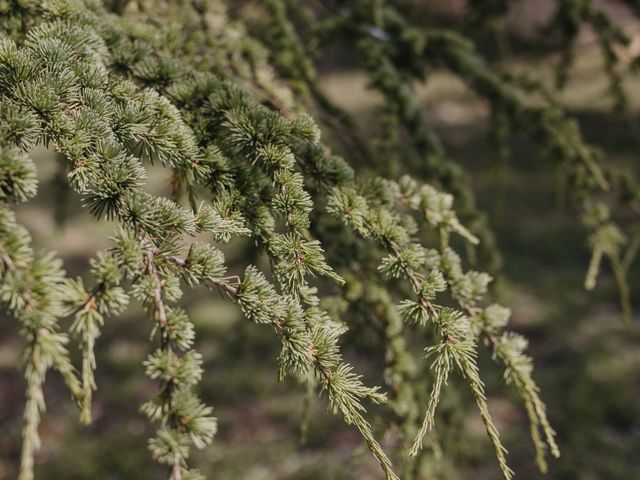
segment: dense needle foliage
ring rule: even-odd
[[[462,377],[477,407],[504,478],[512,478],[506,450],[491,415],[477,360],[479,348],[488,348],[528,416],[537,465],[544,473],[548,457],[560,454],[533,372],[526,339],[508,329],[510,309],[491,301],[488,288],[502,261],[485,218],[477,208],[466,175],[446,154],[415,101],[414,88],[431,70],[444,69],[460,77],[490,108],[497,156],[508,156],[508,139],[514,132],[528,134],[559,165],[558,172],[583,216],[593,254],[584,285],[594,289],[601,262],[607,259],[618,281],[623,311],[631,315],[626,275],[640,241],[634,222],[639,191],[632,177],[605,164],[602,154],[583,142],[579,129],[542,86],[521,76],[496,70],[473,47],[474,36],[506,15],[508,1],[469,1],[465,35],[454,29],[412,27],[405,10],[379,0],[344,2],[245,1],[101,2],[90,0],[0,0],[0,303],[15,319],[25,339],[24,375],[26,388],[20,480],[34,479],[34,458],[40,446],[38,427],[45,410],[43,384],[50,369],[61,373],[83,423],[89,423],[96,384],[94,348],[106,318],[121,314],[133,301],[144,306],[152,338],[144,372],[157,383],[157,393],[140,408],[158,430],[148,444],[154,459],[167,466],[171,480],[203,479],[189,461],[191,447],[206,448],[217,431],[213,408],[198,397],[197,386],[204,373],[189,313],[178,305],[183,290],[203,286],[237,305],[247,320],[272,330],[281,343],[276,380],[292,379],[358,430],[388,479],[415,478],[421,462],[439,461],[438,404],[451,376]],[[64,156],[68,187],[96,219],[116,222],[109,249],[95,253],[87,278],[69,278],[55,252],[34,251],[29,232],[17,222],[13,207],[37,195],[36,166],[28,154],[38,144]],[[343,40],[383,100],[373,138],[364,138],[350,118],[318,89],[314,63],[318,53]],[[565,83],[571,60],[571,46],[582,23],[595,29],[611,70],[611,91],[618,109],[625,105],[616,53],[629,39],[590,1],[557,1],[557,10],[545,33],[564,49],[557,84]],[[386,356],[385,386],[369,386],[341,354],[340,337],[348,329],[375,329]],[[248,263],[240,276],[230,275],[219,245],[246,236],[268,260],[268,270]],[[147,169],[154,163],[171,171],[172,199],[147,192]],[[349,322],[355,311],[376,320],[369,325]],[[379,439],[391,431],[398,439],[383,448]],[[318,123],[332,135],[334,146],[324,142]],[[75,366],[70,351],[81,351],[81,363]]]

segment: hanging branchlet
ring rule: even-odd
[[[191,473],[187,466],[190,443],[201,449],[211,442],[217,430],[217,420],[212,415],[213,409],[203,403],[195,396],[193,389],[202,377],[201,356],[191,348],[193,340],[193,329],[185,325],[190,323],[183,310],[171,308],[166,302],[176,302],[181,295],[178,278],[168,270],[160,272],[157,257],[160,253],[151,242],[145,244],[143,278],[134,286],[133,295],[143,303],[149,316],[155,321],[154,331],[159,336],[160,346],[145,362],[147,376],[162,381],[160,393],[153,399],[143,405],[142,410],[151,420],[160,421],[161,427],[149,444],[152,454],[157,460],[170,466],[170,480],[179,480]],[[223,271],[221,258],[217,256],[218,264],[216,271]],[[210,267],[216,261],[211,258],[208,263]]]
[[[91,262],[91,273],[96,282],[95,286],[87,292],[82,278],[67,279],[64,286],[63,299],[67,315],[74,314],[74,321],[69,331],[80,338],[82,354],[82,377],[83,403],[81,413],[81,422],[86,423],[91,423],[91,407],[92,393],[96,388],[94,373],[96,366],[94,347],[103,325],[105,316],[121,314],[128,304],[128,296],[120,285],[121,277],[120,269],[116,259],[109,252],[102,252],[96,259]]]
[[[382,269],[392,275],[401,276],[407,280],[417,300],[405,300],[399,308],[408,321],[424,325],[430,321],[435,325],[442,339],[441,343],[426,350],[428,356],[436,356],[433,365],[435,379],[424,422],[416,438],[411,454],[415,456],[422,446],[422,439],[433,424],[435,411],[443,386],[446,382],[453,365],[457,366],[461,374],[467,379],[494,447],[504,478],[511,478],[513,471],[506,465],[505,451],[487,408],[483,384],[479,377],[475,360],[476,346],[468,317],[456,310],[442,308],[433,303],[436,294],[447,288],[441,272],[425,274],[428,267],[434,268],[438,265],[426,265],[427,254],[403,253],[420,251],[420,245],[411,245],[410,236],[416,232],[407,231],[399,217],[382,204],[370,207],[361,214],[371,233],[389,252],[391,257],[383,260]],[[424,199],[419,202],[409,200],[408,205],[419,208],[428,205],[424,212],[436,224],[447,221],[442,228],[457,221],[454,214],[449,215],[451,206],[435,189],[423,189]],[[344,212],[337,210],[342,202],[329,200],[329,212],[343,216]],[[409,198],[400,194],[400,187],[389,184],[389,192],[396,192],[398,199]],[[438,259],[437,252],[430,256],[432,261]],[[367,204],[364,197],[360,203]],[[350,195],[359,195],[353,190]]]
[[[556,83],[561,88],[566,86],[570,69],[575,58],[576,41],[584,26],[589,26],[593,30],[602,53],[606,67],[605,71],[609,77],[609,93],[613,99],[615,108],[621,111],[625,108],[628,102],[626,93],[623,86],[623,75],[620,64],[619,51],[629,46],[630,39],[623,29],[614,23],[609,14],[600,8],[591,0],[560,0],[557,4],[556,9],[548,25],[543,28],[543,34],[548,38],[558,38],[562,49],[560,62],[556,70]]]
[[[341,308],[349,308],[344,312],[334,312],[333,316],[350,318],[364,307],[367,314],[363,319],[371,327],[376,328],[384,343],[386,367],[384,374],[386,383],[390,389],[388,404],[394,414],[394,420],[389,427],[388,434],[398,433],[401,437],[401,446],[396,454],[400,478],[415,478],[423,468],[422,460],[429,455],[429,459],[425,463],[437,472],[441,467],[444,454],[440,440],[434,432],[430,432],[426,441],[430,448],[422,450],[416,458],[409,455],[410,449],[417,432],[422,414],[421,410],[427,394],[426,382],[418,361],[410,350],[403,323],[403,319],[385,282],[376,280],[372,273],[358,275],[351,275],[347,278],[346,297],[350,300]]]
[[[343,361],[337,343],[342,330],[323,321],[318,322],[318,311],[304,310],[294,297],[283,297],[276,290],[256,268],[248,267],[243,278],[231,283],[222,279],[208,278],[209,285],[221,290],[230,296],[240,307],[248,318],[257,323],[271,325],[280,338],[283,345],[280,357],[280,377],[302,375],[312,369],[328,399],[331,410],[342,415],[345,421],[356,426],[361,433],[372,453],[380,463],[388,480],[398,479],[387,456],[375,439],[369,423],[363,415],[365,409],[361,402],[366,399],[375,403],[384,403],[387,397],[380,393],[377,387],[366,387],[362,382],[361,377],[353,372],[351,366]]]
[[[509,479],[513,473],[506,463],[505,451],[488,410],[483,383],[479,376],[475,358],[478,340],[486,336],[493,344],[495,357],[505,364],[507,381],[516,385],[531,421],[532,435],[539,467],[546,471],[544,456],[546,444],[540,437],[541,428],[554,455],[559,455],[553,432],[547,420],[544,405],[540,399],[530,374],[531,360],[519,350],[505,348],[495,335],[508,321],[508,311],[497,305],[487,306],[486,313],[476,304],[485,296],[491,277],[483,272],[464,272],[460,258],[448,245],[448,236],[445,232],[452,221],[455,226],[457,219],[451,215],[451,205],[445,201],[438,201],[439,192],[432,189],[417,189],[417,185],[406,177],[398,184],[385,182],[387,193],[383,197],[392,199],[411,209],[419,211],[440,231],[441,251],[425,249],[409,240],[413,233],[406,232],[398,215],[390,212],[371,214],[372,210],[388,209],[394,201],[376,204],[368,201],[354,189],[339,188],[334,190],[328,204],[328,209],[348,223],[355,219],[352,225],[356,232],[363,231],[364,236],[376,238],[391,254],[383,260],[380,268],[387,276],[406,278],[418,299],[402,301],[398,309],[407,321],[421,325],[434,324],[443,342],[426,349],[427,357],[433,357],[432,369],[435,378],[423,423],[411,452],[414,456],[420,450],[423,436],[434,426],[436,406],[453,366],[467,379],[499,461],[504,476]],[[441,307],[434,303],[437,293],[449,290],[451,295],[467,313],[454,309]],[[419,190],[427,197],[418,200],[414,193]],[[379,222],[380,217],[386,219],[383,231]],[[361,205],[357,212],[352,211],[352,205]],[[479,325],[477,318],[489,319]],[[399,239],[405,241],[398,246],[394,243]],[[464,237],[467,232],[457,229]],[[389,223],[392,218],[396,219],[395,224]]]
[[[547,420],[546,407],[539,395],[539,389],[532,377],[533,366],[531,358],[524,353],[527,347],[527,341],[520,335],[510,332],[504,332],[498,339],[492,338],[495,358],[505,365],[505,381],[515,386],[523,402],[529,419],[531,436],[536,455],[536,462],[540,470],[545,474],[548,468],[545,452],[549,449],[554,457],[561,455],[555,440],[555,433]],[[495,312],[487,314],[488,307],[485,311],[485,316],[495,315]],[[541,438],[541,429],[545,438]]]
[[[586,276],[584,285],[587,290],[592,290],[596,285],[598,275],[601,269],[602,260],[606,259],[613,271],[620,298],[620,303],[625,321],[630,322],[632,314],[631,310],[630,291],[627,279],[627,274],[635,256],[636,242],[630,242],[626,235],[622,232],[618,225],[612,221],[610,211],[606,204],[598,202],[596,203],[588,203],[585,209],[584,222],[591,228],[592,232],[588,239],[588,245],[592,252]]]
[[[545,454],[548,447],[555,458],[559,456],[559,449],[555,441],[555,433],[551,427],[546,415],[546,408],[538,394],[539,389],[531,377],[533,367],[530,357],[525,355],[526,341],[509,343],[509,339],[523,338],[510,332],[505,332],[498,336],[509,323],[510,310],[497,304],[491,304],[483,308],[481,306],[492,278],[484,272],[469,271],[465,272],[462,267],[462,261],[456,252],[446,245],[440,253],[440,267],[452,296],[467,313],[470,319],[470,336],[488,341],[493,349],[494,358],[500,361],[505,367],[505,380],[515,385],[525,407],[530,422],[532,439],[536,452],[536,461],[541,471],[545,472],[547,468]],[[471,386],[482,413],[486,408],[482,406],[483,398],[480,382]],[[496,448],[500,448],[497,432],[488,425],[483,413],[483,419]],[[406,199],[401,197],[401,202],[411,208],[416,209]],[[540,429],[545,434],[545,441],[541,440]]]
[[[26,229],[17,223],[14,215],[2,202],[0,209],[0,305],[20,322],[21,330],[27,342],[24,358],[26,389],[22,451],[19,478],[23,480],[33,480],[34,455],[40,447],[38,428],[45,405],[43,386],[48,370],[52,368],[60,373],[77,403],[83,403],[83,392],[69,357],[67,346],[69,340],[66,334],[60,332],[58,323],[64,312],[61,305],[64,277],[61,262],[51,253],[34,253],[30,245],[31,239]]]
[[[508,323],[510,315],[510,310],[498,304],[491,304],[483,308],[479,304],[487,288],[488,281],[485,279],[475,283],[475,288],[453,294],[456,300],[469,314],[474,335],[490,344],[493,350],[493,358],[505,366],[504,377],[507,383],[513,384],[524,405],[529,419],[531,435],[536,454],[536,462],[542,473],[547,470],[546,454],[548,449],[555,458],[561,454],[555,440],[555,434],[547,418],[546,408],[539,395],[539,390],[532,377],[533,365],[530,357],[525,354],[526,342],[521,336],[504,330]],[[474,274],[471,278],[479,278],[474,272],[464,272],[461,266],[461,260],[450,248],[442,257],[442,263],[446,278],[453,291],[462,282],[467,282],[470,273]],[[541,437],[541,430],[544,436],[544,441]]]
[[[26,387],[22,451],[19,480],[31,480],[33,476],[34,455],[40,447],[38,428],[45,405],[43,386],[48,370],[52,367],[62,375],[72,395],[78,403],[82,402],[82,392],[67,351],[68,337],[59,331],[58,321],[63,315],[61,304],[62,287],[65,276],[60,260],[48,252],[33,252],[29,233],[17,221],[8,204],[26,201],[37,193],[37,183],[34,163],[23,153],[9,144],[20,144],[26,132],[21,135],[19,131],[21,126],[30,127],[20,121],[22,112],[11,113],[10,109],[5,108],[0,123],[4,145],[0,145],[0,306],[20,322],[21,330],[27,342],[24,359]]]

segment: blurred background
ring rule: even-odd
[[[513,138],[509,160],[497,167],[494,147],[487,138],[489,110],[456,78],[435,72],[417,94],[430,127],[443,138],[448,154],[467,170],[481,209],[487,213],[505,262],[497,289],[501,301],[513,310],[512,327],[528,337],[538,380],[563,456],[550,464],[549,480],[640,479],[640,318],[637,268],[631,272],[632,301],[637,308],[631,325],[623,323],[612,275],[604,270],[597,289],[589,293],[582,288],[589,257],[585,232],[572,208],[563,202],[552,174],[555,165],[536,156],[529,139]],[[246,322],[234,306],[201,291],[188,292],[182,300],[197,327],[198,348],[206,362],[200,395],[216,408],[220,431],[211,447],[195,453],[195,463],[210,479],[381,479],[377,466],[362,447],[358,433],[327,411],[322,400],[313,402],[308,441],[301,446],[298,434],[305,392],[296,384],[276,382],[278,343],[270,331]],[[108,319],[97,345],[97,392],[94,399],[94,423],[87,427],[79,425],[77,412],[58,376],[50,374],[46,384],[47,412],[40,427],[44,445],[37,458],[37,478],[59,480],[164,479],[163,469],[151,460],[145,443],[153,430],[139,411],[139,405],[154,394],[157,387],[144,376],[142,362],[148,353],[151,325],[134,304],[124,316]],[[630,101],[626,112],[613,110],[601,54],[588,28],[580,33],[567,86],[557,97],[578,122],[587,141],[604,149],[607,160],[640,173],[640,89],[637,76],[624,80]],[[79,199],[65,189],[62,160],[46,150],[34,151],[41,181],[39,197],[19,209],[19,217],[32,233],[38,246],[59,251],[70,275],[83,275],[94,252],[107,247],[114,225],[94,221],[81,207]],[[14,479],[19,455],[23,384],[19,366],[23,345],[14,320],[0,316],[0,480]],[[486,40],[489,55],[499,43],[505,64],[552,86],[556,55],[530,41],[553,10],[553,0],[514,1],[505,38]],[[543,478],[534,466],[526,417],[485,351],[480,361],[489,396],[489,404],[509,452],[509,462],[520,480]],[[320,87],[329,98],[353,115],[365,132],[380,99],[367,88],[367,75],[351,67],[347,46],[320,60]],[[500,475],[479,417],[472,408],[463,422],[465,445],[453,453],[455,479],[495,479]],[[348,335],[343,342],[346,355],[371,384],[382,384],[382,357],[358,346],[358,339]],[[428,0],[435,19],[454,25],[466,8],[463,0]],[[618,2],[595,2],[608,10],[633,38],[640,41],[640,26]],[[229,265],[238,264],[251,246],[239,241],[225,248]],[[150,168],[151,187],[156,193],[169,192],[167,173]]]

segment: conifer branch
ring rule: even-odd
[[[302,308],[292,297],[280,296],[261,274],[251,267],[245,273],[244,280],[236,279],[232,284],[228,280],[210,276],[205,279],[208,284],[225,292],[240,306],[248,317],[258,323],[270,323],[286,345],[290,345],[292,349],[288,354],[294,354],[294,348],[304,348],[295,353],[298,358],[294,360],[281,357],[290,367],[286,373],[305,373],[309,367],[313,367],[334,413],[340,412],[347,423],[353,423],[361,433],[369,448],[384,470],[387,480],[399,479],[392,469],[391,463],[374,436],[369,423],[361,413],[364,409],[359,399],[367,398],[377,404],[386,401],[385,396],[377,392],[378,388],[369,388],[364,386],[357,375],[353,374],[351,365],[343,363],[334,343],[338,338],[324,337],[330,332],[324,332],[322,327],[310,329],[303,325],[298,325],[293,317],[298,312],[302,313]],[[188,267],[188,263],[183,259],[173,256],[170,260],[180,267]],[[262,297],[270,306],[263,310],[264,306],[254,303],[256,297]],[[288,304],[289,308],[283,309]]]
[[[49,367],[60,372],[81,409],[81,421],[90,422],[96,363],[94,349],[105,318],[125,311],[130,295],[143,304],[159,338],[159,347],[145,361],[146,374],[160,384],[158,394],[141,408],[160,427],[149,445],[155,459],[168,466],[171,480],[199,480],[202,475],[187,466],[191,444],[200,449],[211,442],[217,427],[211,410],[193,392],[202,375],[202,358],[193,348],[194,328],[186,312],[175,305],[184,289],[204,284],[235,302],[250,321],[271,326],[281,342],[278,378],[295,377],[326,395],[330,409],[357,428],[388,479],[398,478],[374,433],[364,402],[386,402],[378,387],[367,387],[342,356],[338,340],[347,327],[333,315],[332,297],[352,305],[355,295],[340,290],[335,297],[321,296],[312,279],[331,280],[334,293],[346,280],[341,265],[352,267],[360,287],[377,290],[361,302],[368,317],[381,308],[376,332],[388,359],[385,381],[392,389],[391,407],[403,437],[403,449],[418,456],[424,437],[435,426],[438,403],[454,367],[467,380],[505,479],[512,476],[501,440],[490,415],[476,357],[480,341],[488,344],[524,403],[540,470],[547,470],[545,454],[560,455],[521,336],[504,331],[509,315],[500,305],[485,305],[489,274],[463,270],[461,258],[449,247],[452,232],[491,251],[494,247],[462,171],[450,163],[413,100],[414,85],[432,65],[450,70],[490,104],[499,142],[504,143],[511,131],[522,130],[546,144],[565,166],[591,235],[592,259],[585,285],[593,287],[603,258],[612,264],[625,312],[629,316],[626,275],[638,247],[637,235],[630,241],[600,200],[599,189],[627,192],[632,210],[638,189],[634,182],[600,165],[600,155],[583,141],[577,126],[533,83],[495,73],[465,39],[449,30],[416,30],[398,11],[381,1],[330,2],[325,27],[357,41],[357,54],[384,101],[375,148],[363,145],[350,119],[317,89],[311,47],[302,41],[313,18],[286,0],[270,0],[261,7],[272,13],[265,31],[254,32],[263,22],[229,18],[224,9],[201,2],[149,2],[128,19],[107,13],[97,2],[58,0],[37,5],[10,3],[0,36],[0,303],[18,319],[27,338],[25,419],[21,480],[31,480],[44,399],[41,389]],[[32,253],[29,236],[5,205],[30,199],[37,191],[35,168],[26,153],[38,143],[61,152],[69,163],[68,184],[96,220],[114,220],[119,227],[111,247],[91,261],[91,281],[65,278],[58,259]],[[407,168],[429,178],[450,194],[406,176],[397,181],[361,178],[320,139],[320,131],[303,106],[309,98],[343,134],[348,153],[367,157],[375,170],[387,170],[388,158],[405,159]],[[228,277],[224,256],[214,245],[193,239],[204,232],[215,243],[246,235],[264,250],[272,268],[264,273],[249,264],[241,277]],[[425,350],[433,368],[416,373],[401,319],[436,334],[437,341]],[[173,200],[145,193],[146,170],[151,163],[172,173]],[[82,357],[81,382],[77,378],[67,352],[68,337],[58,332],[58,318],[74,316],[71,332],[79,340]],[[619,40],[611,26],[592,9],[584,20],[598,23],[610,66],[615,61],[610,51]],[[179,13],[185,35],[167,46],[161,43],[169,28],[162,20]],[[421,226],[439,238],[438,248],[428,248],[420,242]],[[325,213],[339,217],[348,227],[334,237]],[[546,98],[543,106],[526,102],[525,91],[534,91]],[[459,309],[440,306],[439,295],[445,293],[458,303]],[[408,475],[416,471],[417,461],[409,459],[402,470]],[[405,281],[381,283],[374,279],[376,269],[385,277]],[[362,238],[363,250],[353,248],[353,232]],[[419,383],[431,378],[430,393]],[[427,403],[421,423],[418,407]],[[392,310],[398,293],[404,299]]]

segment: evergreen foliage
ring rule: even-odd
[[[494,135],[507,157],[506,143],[513,132],[529,134],[558,165],[587,226],[592,257],[584,286],[594,288],[602,260],[609,262],[619,285],[624,312],[629,317],[629,293],[625,278],[640,241],[624,215],[633,210],[640,190],[628,175],[605,165],[602,154],[584,142],[577,126],[539,85],[494,68],[474,49],[472,39],[450,29],[412,27],[402,10],[378,0],[346,2],[230,2],[200,1],[99,2],[92,0],[0,1],[0,303],[15,319],[25,339],[24,371],[26,387],[20,480],[34,479],[34,458],[40,445],[38,426],[45,409],[43,385],[49,369],[61,373],[84,423],[92,422],[91,403],[96,390],[94,349],[104,322],[136,303],[145,307],[153,344],[143,368],[158,390],[140,409],[158,428],[149,445],[153,458],[168,467],[170,480],[203,479],[189,461],[190,450],[209,446],[218,428],[213,408],[198,397],[198,384],[204,373],[189,313],[178,305],[184,290],[203,286],[236,304],[247,320],[271,328],[281,344],[277,379],[294,379],[311,393],[323,395],[330,410],[356,428],[388,479],[413,478],[422,458],[435,461],[442,449],[437,435],[440,400],[453,376],[462,377],[478,409],[504,479],[513,476],[500,435],[491,415],[477,358],[479,349],[486,345],[524,405],[539,470],[547,471],[547,456],[560,453],[536,382],[525,338],[507,329],[511,310],[492,301],[488,289],[501,264],[487,220],[477,208],[465,172],[450,160],[414,100],[415,85],[434,69],[446,69],[462,79],[491,108]],[[17,222],[13,206],[37,195],[36,166],[27,153],[41,144],[65,156],[68,186],[94,218],[116,223],[109,249],[96,253],[85,279],[68,277],[55,253],[33,251],[29,232]],[[353,41],[354,55],[383,99],[375,138],[367,141],[347,115],[316,87],[315,55],[338,37]],[[565,52],[557,80],[565,84],[571,60],[571,45],[582,23],[594,26],[611,70],[611,91],[617,106],[625,105],[620,77],[614,70],[616,44],[626,44],[626,37],[590,0],[561,1],[548,31],[558,33]],[[384,387],[370,386],[341,355],[340,338],[347,328],[376,328],[349,323],[355,308],[381,323],[379,335],[387,366]],[[269,260],[268,270],[248,263],[239,277],[229,273],[220,245],[247,236]],[[145,191],[149,164],[167,168],[172,174],[173,198],[159,197]],[[469,26],[506,16],[506,2],[470,2]],[[345,160],[321,139],[320,128],[308,111],[337,136]],[[401,437],[395,449],[378,440],[393,430]],[[423,348],[427,364],[409,348],[408,335]],[[356,175],[366,161],[379,176]],[[69,349],[80,349],[81,364],[73,366]]]

